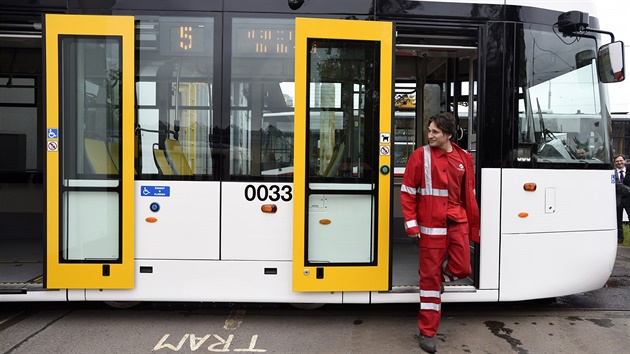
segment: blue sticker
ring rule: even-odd
[[[56,128],[48,128],[47,131],[47,139],[58,139],[58,129]]]
[[[141,196],[150,197],[169,197],[170,195],[170,187],[168,186],[141,186],[141,193],[140,191]]]
[[[615,174],[612,174],[611,177],[611,182],[612,184],[616,183],[615,176]]]

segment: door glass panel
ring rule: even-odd
[[[121,41],[120,37],[66,36],[61,39],[61,71],[60,76],[62,92],[61,104],[61,131],[65,132],[59,137],[62,162],[62,182],[64,189],[62,200],[62,233],[60,243],[61,260],[73,262],[78,261],[120,260],[120,246],[121,242],[120,217],[121,143]]]
[[[312,194],[309,198],[309,219],[308,256],[307,261],[312,264],[357,263],[370,263],[374,261],[374,232],[371,220],[366,221],[365,216],[374,215],[373,195],[323,194]],[[333,219],[330,223],[324,221]]]
[[[119,256],[120,241],[118,236],[119,232],[119,214],[118,193],[108,192],[65,192],[63,198],[63,207],[64,213],[67,217],[67,221],[64,225],[61,254],[63,260],[72,261],[97,260],[117,260]]]
[[[60,140],[63,157],[63,182],[65,186],[72,186],[75,180],[81,179],[96,180],[120,180],[120,95],[121,54],[119,38],[103,37],[88,37],[68,36],[61,39],[61,57],[62,69],[61,82],[63,95],[61,112],[64,135]]]
[[[307,261],[312,264],[357,263],[372,263],[375,258],[375,234],[373,221],[377,175],[376,170],[378,154],[374,147],[380,144],[376,141],[378,116],[376,112],[379,86],[378,74],[379,43],[372,41],[309,39],[308,71],[307,146],[309,159],[308,178],[310,191],[316,191],[308,196],[308,210]]]
[[[310,50],[308,86],[309,104],[308,108],[309,128],[308,142],[309,156],[309,174],[311,182],[337,180],[349,183],[370,183],[374,176],[372,173],[377,161],[376,150],[370,147],[378,146],[378,142],[373,141],[375,136],[375,122],[374,111],[378,97],[372,97],[378,90],[377,60],[380,48],[380,43],[369,41],[335,40],[309,39]]]

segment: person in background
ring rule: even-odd
[[[577,148],[576,153],[578,159],[587,159],[588,157],[588,151],[586,147],[583,147],[581,146]]]
[[[479,230],[480,226],[479,210],[475,194],[475,176],[472,156],[450,140],[456,134],[456,118],[450,113],[440,113],[430,118],[428,128],[428,144],[417,149],[409,157],[401,187],[401,204],[404,217],[406,234],[410,237],[419,239],[420,308],[418,318],[418,327],[420,331],[419,344],[424,351],[431,353],[436,351],[434,336],[437,332],[441,318],[441,295],[444,281],[452,281],[467,277],[471,274],[470,255],[470,241],[480,242]]]
[[[598,160],[599,161],[604,162],[605,158],[605,151],[603,146],[601,146],[597,148],[594,154],[594,159]]]
[[[624,243],[623,220],[623,212],[625,208],[626,214],[630,217],[630,177],[627,176],[626,161],[623,155],[616,155],[614,159],[615,171],[616,199],[618,243]]]

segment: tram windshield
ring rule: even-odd
[[[598,80],[596,62],[596,53],[599,45],[594,37],[564,37],[556,31],[543,30],[540,26],[528,25],[520,34],[518,53],[521,59],[518,73],[520,90],[519,94],[518,149],[515,155],[518,163],[524,165],[534,162],[541,163],[569,163],[610,164],[610,141],[607,109]]]

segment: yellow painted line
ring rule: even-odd
[[[39,275],[41,276],[38,276],[27,281],[25,282],[30,283],[34,283],[41,282],[42,278],[43,280],[43,275]]]

